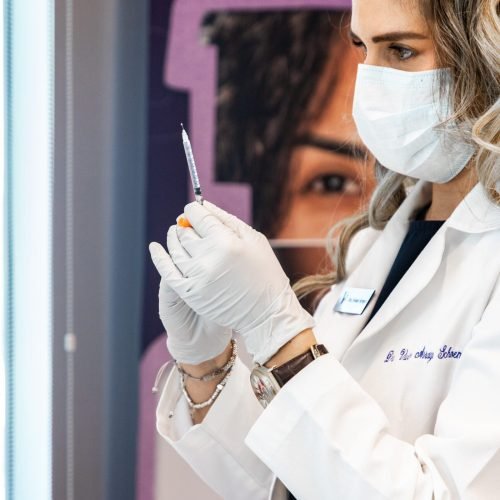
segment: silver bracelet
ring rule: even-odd
[[[175,361],[176,366],[181,375],[185,377],[200,381],[210,381],[227,372],[231,369],[235,361],[237,354],[237,348],[235,339],[231,339],[231,344],[232,348],[231,352],[231,356],[228,361],[224,366],[217,368],[211,372],[200,377],[197,377],[187,373],[177,361]]]
[[[194,403],[187,391],[185,385],[185,375],[183,372],[179,372],[180,374],[180,384],[182,392],[186,400],[188,405],[191,410],[195,410],[204,408],[212,404],[218,396],[226,384],[232,371],[236,359],[237,353],[237,346],[235,340],[232,343],[232,352],[228,367],[227,372],[223,379],[218,383],[214,391],[210,397],[205,401],[198,403]]]

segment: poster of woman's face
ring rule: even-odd
[[[151,0],[148,191],[148,241],[164,241],[166,230],[193,195],[181,141],[181,120],[189,133],[205,198],[239,217],[266,235],[292,282],[304,276],[329,269],[331,265],[325,249],[325,239],[335,223],[360,210],[367,202],[375,184],[371,159],[358,138],[351,115],[355,75],[359,57],[350,45],[348,33],[350,0],[318,0],[313,3],[306,0]],[[157,317],[156,275],[148,269],[144,300],[143,353],[141,364],[141,403],[139,429],[137,499],[144,500],[178,497],[216,499],[155,432],[154,415],[156,402],[150,392],[157,369],[169,356],[165,346],[165,336]]]
[[[358,211],[367,200],[374,183],[366,150],[359,141],[351,115],[353,88],[358,55],[351,48],[348,36],[349,12],[344,10],[226,11],[206,14],[202,27],[202,41],[217,47],[217,81],[215,151],[215,179],[220,182],[235,182],[248,184],[251,188],[251,224],[270,238],[291,280],[324,270],[329,264],[329,259],[325,258],[324,241],[334,223]]]

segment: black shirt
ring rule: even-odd
[[[444,222],[444,221],[423,220],[420,218],[428,207],[424,207],[417,215],[415,220],[410,221],[409,228],[387,277],[373,309],[367,322],[367,324],[380,308],[392,291],[396,286],[415,260]]]
[[[410,221],[409,228],[387,277],[373,309],[368,319],[367,324],[380,308],[392,291],[415,260],[444,222],[445,221],[429,221],[423,220],[429,204],[421,209],[416,215],[415,220]],[[297,500],[289,491],[288,496],[288,500]]]

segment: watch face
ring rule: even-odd
[[[268,405],[277,393],[280,388],[276,381],[267,368],[258,366],[252,370],[250,377],[250,381],[254,392],[259,401],[264,408],[268,406]]]

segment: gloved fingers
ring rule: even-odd
[[[199,234],[191,227],[177,227],[177,237],[185,251],[191,257],[193,261],[207,255],[211,250],[216,242],[213,239],[201,238]],[[216,240],[218,244],[220,240]]]
[[[178,294],[181,299],[185,300],[185,295],[189,293],[193,285],[192,280],[186,278],[174,262],[171,257],[160,244],[156,242],[152,242],[149,246],[150,251],[153,262],[159,273],[168,285]]]
[[[162,306],[171,307],[176,305],[183,301],[178,294],[168,283],[165,278],[162,277],[160,281],[159,290],[160,311],[162,308]]]
[[[203,205],[214,215],[221,220],[224,224],[230,228],[241,237],[243,237],[244,233],[252,230],[251,226],[250,226],[240,219],[208,201],[205,199]]]
[[[151,242],[149,245],[149,249],[153,263],[162,278],[164,278],[168,281],[175,279],[181,279],[182,275],[178,268],[174,264],[170,256],[163,247],[162,245],[156,242]]]
[[[216,215],[212,214],[210,210],[197,202],[192,202],[185,206],[184,212],[196,232],[203,238],[210,236],[231,236],[233,237],[238,234],[232,229],[221,221]]]
[[[184,248],[179,239],[179,234],[184,228],[173,225],[168,228],[166,240],[168,252],[169,252],[173,260],[176,265],[178,260],[187,260],[191,258],[190,253]]]
[[[186,241],[192,241],[201,243],[203,240],[198,233],[194,230],[192,226],[185,226],[177,225],[176,227],[176,231],[179,238],[183,235],[187,235]],[[189,253],[190,253],[188,249],[186,247],[185,250]]]
[[[179,238],[179,233],[180,233],[188,228],[178,228],[175,226],[171,226],[167,233],[167,247],[173,262],[185,278],[190,275],[194,265],[193,259],[183,246]]]

